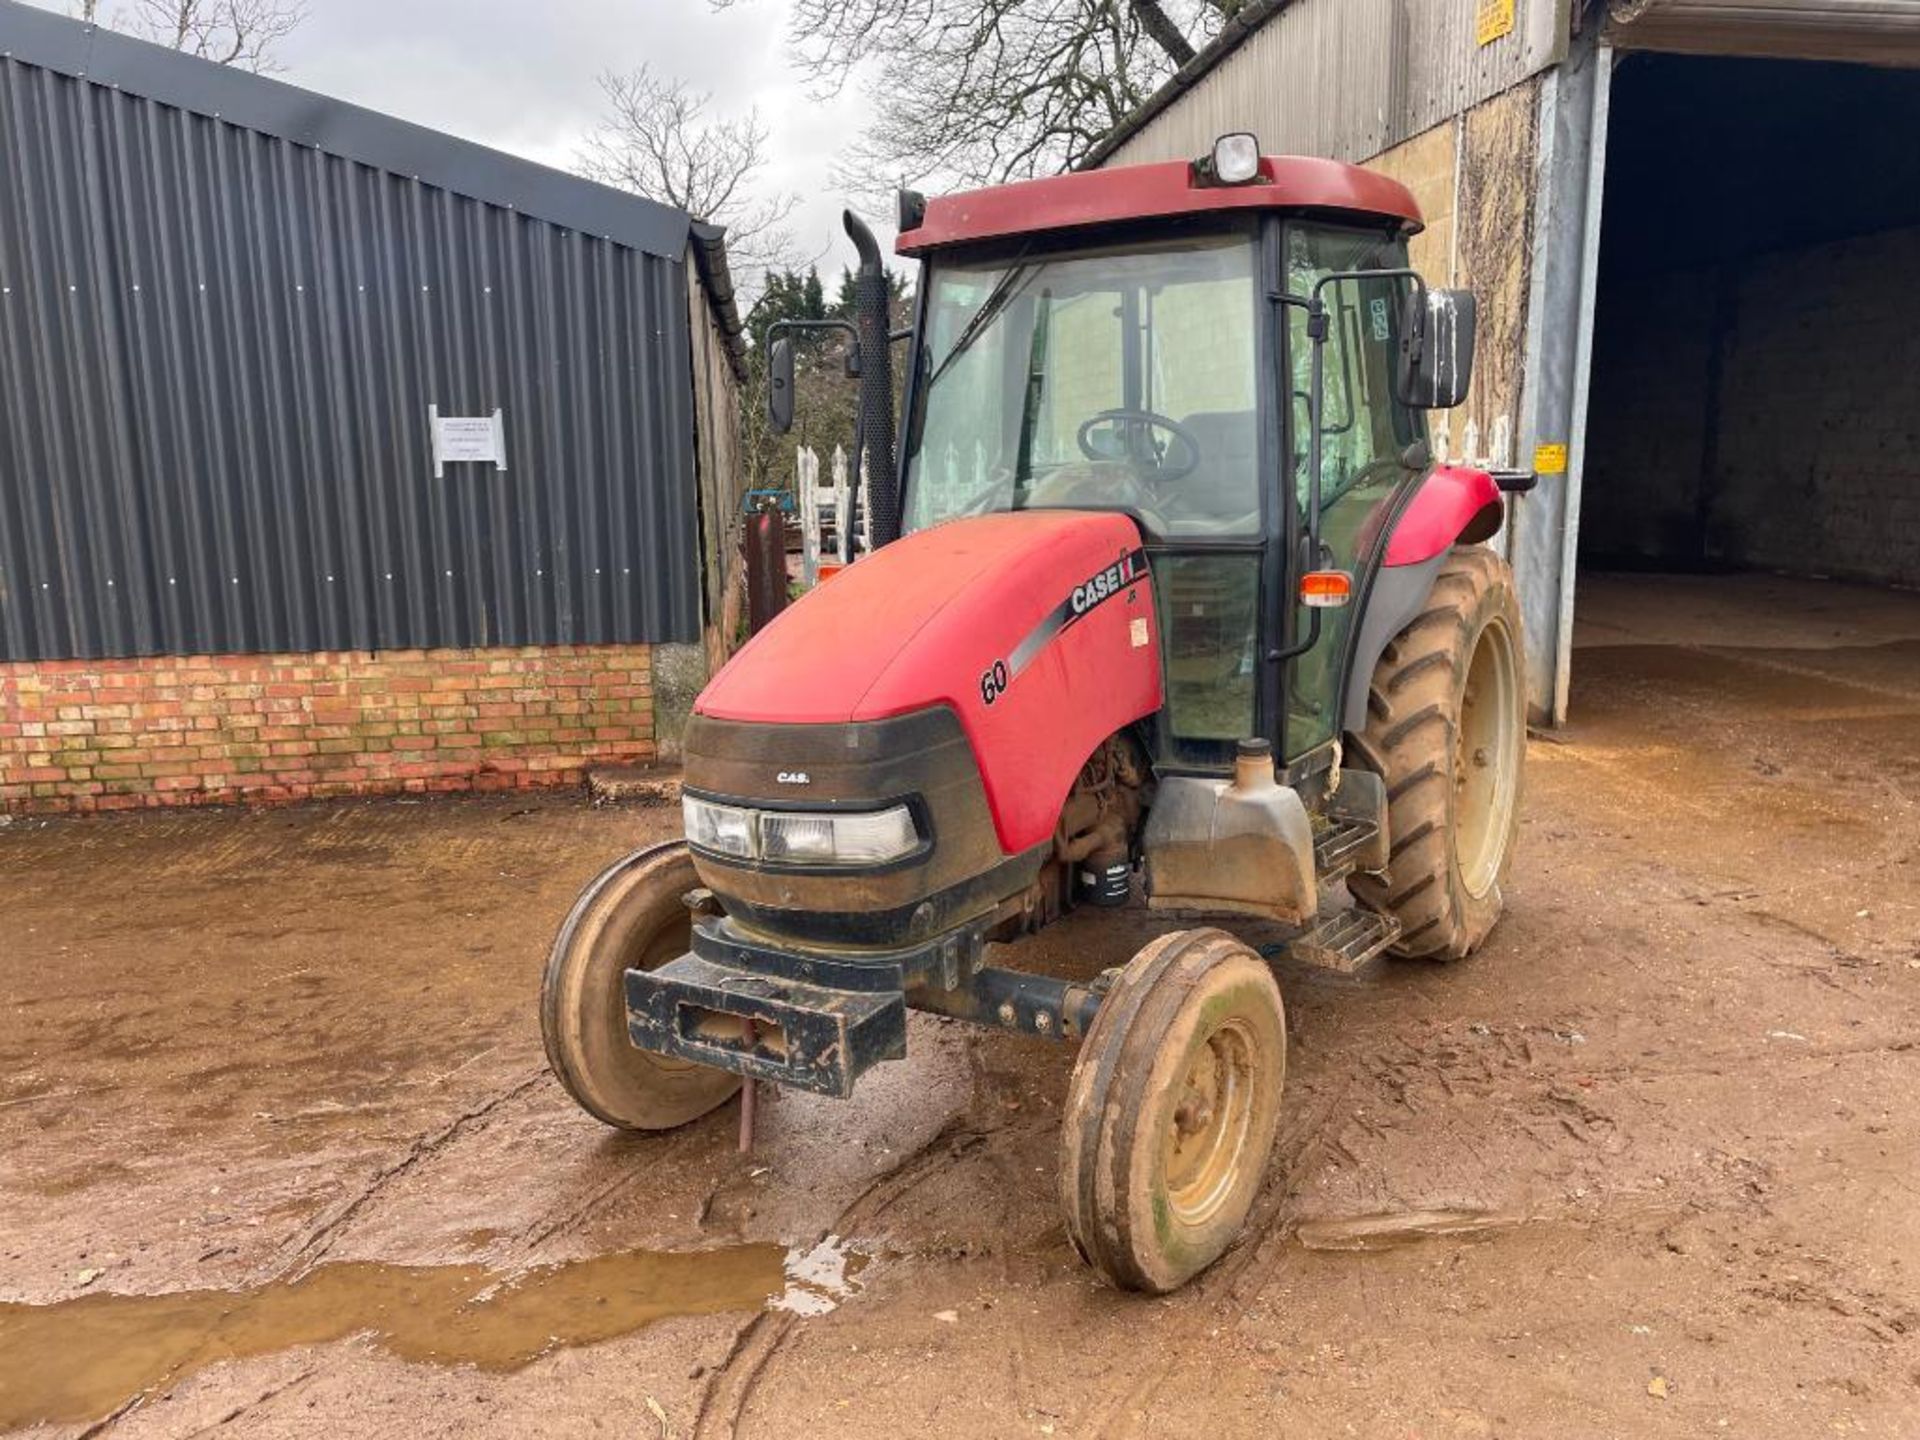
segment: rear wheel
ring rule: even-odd
[[[632,1044],[627,1030],[624,974],[627,969],[651,970],[689,953],[692,918],[683,898],[700,883],[684,841],[636,851],[603,871],[580,895],[556,937],[543,979],[540,1023],[553,1074],[581,1107],[608,1125],[633,1130],[661,1130],[685,1124],[716,1108],[737,1091],[741,1080],[731,1073],[640,1050]]]
[[[1236,1238],[1257,1195],[1277,1129],[1287,1059],[1282,1001],[1270,970],[1260,956],[1219,930],[1197,929],[1166,935],[1143,948],[1123,971],[1098,1011],[1076,1063],[1063,1122],[1062,1198],[1069,1234],[1082,1257],[1117,1287],[1159,1293],[1173,1290],[1215,1261]]]
[[[1387,646],[1371,679],[1366,730],[1354,738],[1357,762],[1383,776],[1388,796],[1391,858],[1385,874],[1351,876],[1348,886],[1362,903],[1398,919],[1403,929],[1393,953],[1444,961],[1467,956],[1484,940],[1500,914],[1517,831],[1525,737],[1525,693],[1520,610],[1509,566],[1495,554],[1478,546],[1453,550],[1440,570],[1426,609]]]

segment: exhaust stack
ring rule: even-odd
[[[901,527],[895,458],[895,437],[890,339],[890,292],[880,247],[869,227],[850,210],[844,213],[844,225],[861,258],[854,285],[860,378],[858,421],[860,455],[867,468],[871,506],[870,533],[876,549],[897,538]]]

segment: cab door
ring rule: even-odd
[[[1340,735],[1344,674],[1356,613],[1368,579],[1382,556],[1392,514],[1428,463],[1414,444],[1427,438],[1425,414],[1399,403],[1392,391],[1405,278],[1385,275],[1338,280],[1320,292],[1329,313],[1328,337],[1323,347],[1323,439],[1319,496],[1321,553],[1310,568],[1347,570],[1354,578],[1353,603],[1321,612],[1320,638],[1312,648],[1288,664],[1283,675],[1281,754],[1292,761]],[[1284,230],[1283,274],[1288,295],[1307,298],[1328,275],[1351,271],[1396,269],[1406,266],[1406,243],[1372,231],[1296,221]],[[1301,509],[1301,535],[1307,534],[1310,436],[1308,408],[1314,347],[1308,337],[1306,311],[1288,304],[1285,362],[1292,502]],[[1295,603],[1299,580],[1295,574],[1285,582],[1282,603]]]

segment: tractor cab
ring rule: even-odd
[[[1004,511],[1070,509],[1120,512],[1137,524],[1158,584],[1168,703],[1156,727],[1156,760],[1204,767],[1229,761],[1236,741],[1258,733],[1260,574],[1269,526],[1283,511],[1260,480],[1279,471],[1261,430],[1281,404],[1257,378],[1273,366],[1261,284],[1260,225],[1231,215],[1224,222],[1183,220],[1151,226],[1124,242],[998,245],[929,260],[903,444],[902,528],[907,534],[958,518]]]
[[[1198,161],[1059,177],[943,201],[903,196],[899,251],[920,260],[898,468],[899,533],[909,534],[965,517],[1034,510],[1116,511],[1134,521],[1157,582],[1166,703],[1151,723],[1154,764],[1164,772],[1227,772],[1243,738],[1265,736],[1285,763],[1308,766],[1340,735],[1356,599],[1381,563],[1394,514],[1432,469],[1424,410],[1458,403],[1472,365],[1474,306],[1466,292],[1428,292],[1406,260],[1418,213],[1393,182],[1324,161],[1260,157],[1250,135],[1229,135]],[[1002,211],[994,199],[1010,190],[1023,201]]]

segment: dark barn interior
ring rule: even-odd
[[[1843,64],[1624,54],[1613,78],[1580,542],[1582,570],[1756,571],[1920,586],[1920,73]]]

